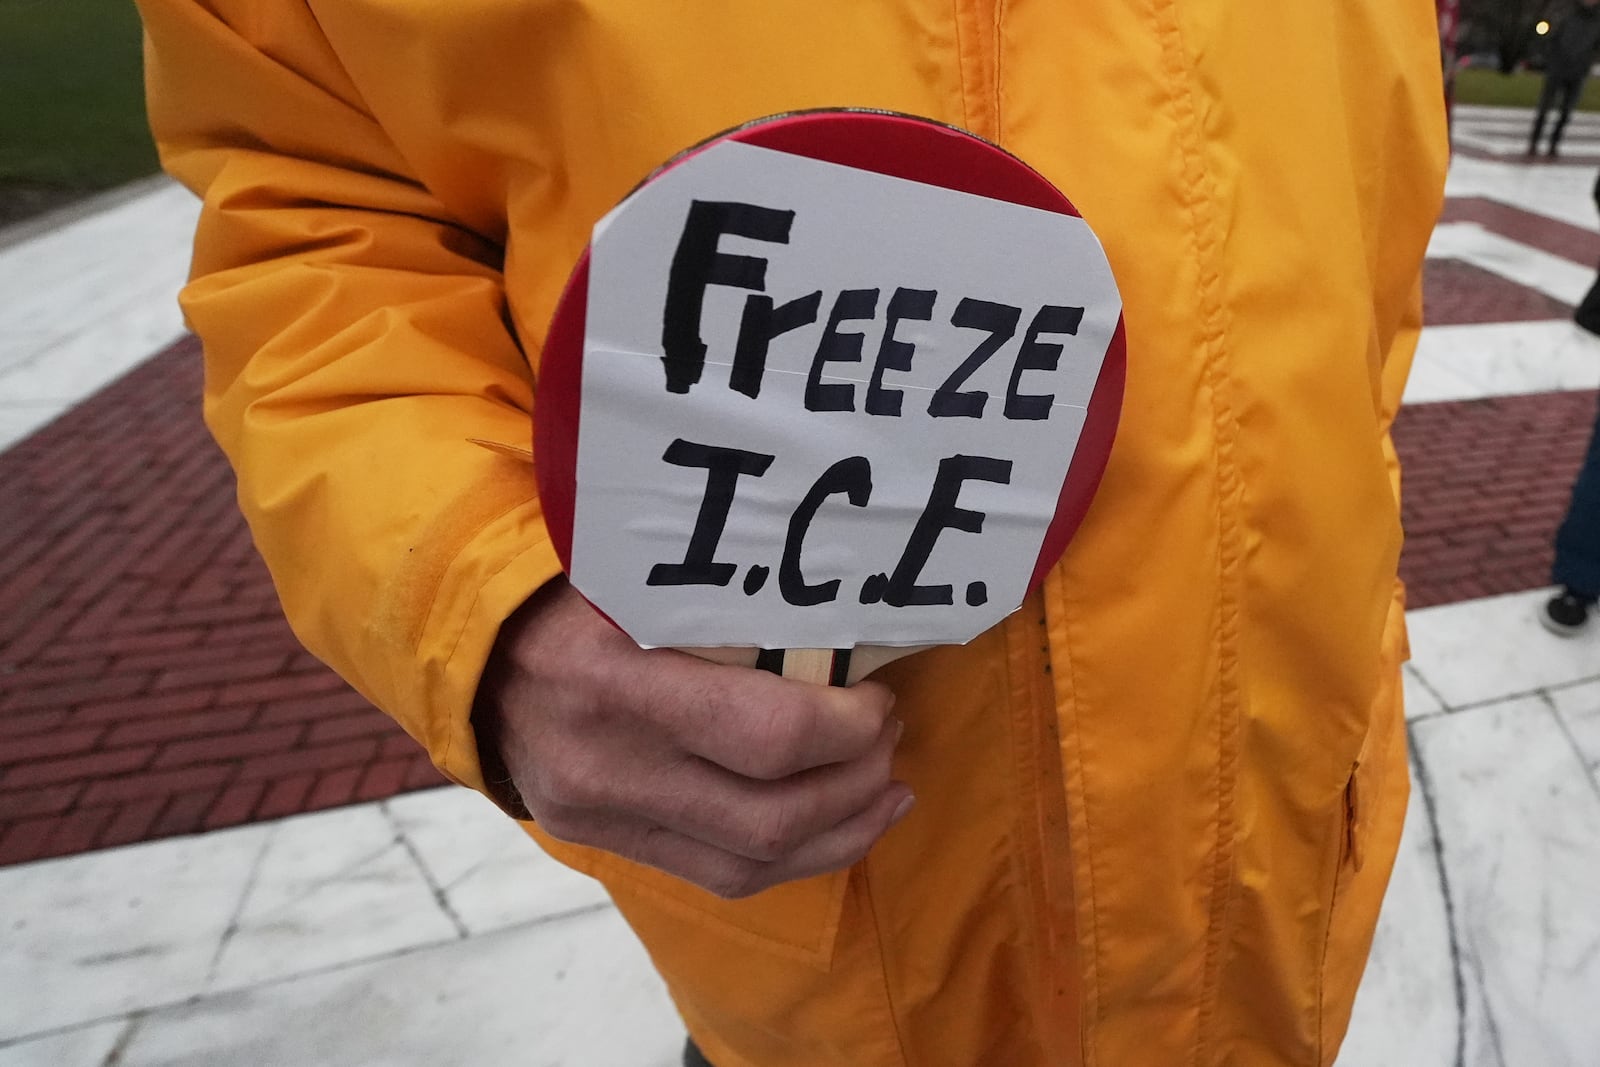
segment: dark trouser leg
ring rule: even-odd
[[[1530,155],[1536,154],[1547,114],[1556,99],[1557,83],[1550,78],[1546,77],[1542,84],[1541,92],[1538,100],[1535,119],[1530,138],[1528,151]]]
[[[1583,78],[1560,81],[1558,91],[1558,111],[1555,125],[1552,131],[1549,150],[1552,155],[1556,152],[1571,113],[1577,102],[1583,86]]]
[[[1554,581],[1585,597],[1600,597],[1600,415],[1597,415],[1596,427],[1591,436],[1586,457],[1575,484],[1569,509],[1556,537],[1556,556],[1553,571]]]
[[[1592,333],[1600,334],[1600,272],[1575,311],[1574,320]]]
[[[713,1067],[691,1039],[687,1041],[683,1057],[683,1067]]]

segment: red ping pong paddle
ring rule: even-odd
[[[636,640],[827,684],[850,684],[887,662],[932,644],[968,640],[1015,609],[1060,557],[1084,517],[1104,471],[1118,421],[1127,357],[1120,301],[1101,247],[1070,202],[1041,175],[993,144],[940,123],[894,113],[843,110],[796,113],[756,121],[697,145],[659,169],[598,225],[557,306],[539,364],[533,437],[537,479],[549,536],[577,591]],[[961,567],[985,575],[966,582],[938,579]]]

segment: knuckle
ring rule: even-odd
[[[537,779],[536,790],[542,800],[552,807],[559,809],[578,810],[600,807],[603,800],[602,780],[599,776],[585,772],[576,761],[563,761],[550,766]]]
[[[753,895],[764,887],[761,877],[762,866],[752,862],[729,863],[714,873],[703,884],[708,891],[723,899],[731,900],[742,899]]]
[[[817,711],[808,700],[773,700],[761,709],[752,722],[751,766],[754,776],[765,779],[780,778],[799,770],[807,744],[816,727]]]
[[[745,853],[759,860],[771,862],[788,854],[804,842],[804,814],[799,805],[790,800],[770,805],[755,818],[748,834]]]

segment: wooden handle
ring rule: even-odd
[[[831,649],[790,649],[783,652],[782,676],[787,679],[797,680],[819,685],[837,684],[834,679],[836,651]]]
[[[781,675],[785,678],[821,685],[844,686],[848,684],[853,650],[847,649],[809,649],[763,650],[758,653],[755,664],[758,669]]]

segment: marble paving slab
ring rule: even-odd
[[[1593,231],[1600,230],[1600,219],[1591,195],[1596,173],[1592,166],[1538,164],[1531,166],[1519,161],[1480,160],[1458,155],[1452,158],[1446,184],[1446,197],[1485,197]]]
[[[181,838],[0,869],[0,1041],[183,1000],[204,991],[215,955],[250,877],[254,861],[271,830],[263,825],[195,837]]]
[[[479,794],[455,786],[404,795],[385,802],[385,808],[448,905],[470,936],[530,921],[542,920],[609,904],[609,899],[599,883],[556,862],[534,845],[520,827]]]
[[[1437,845],[1429,809],[1415,782],[1398,855],[1367,968],[1336,1067],[1457,1067],[1455,1056],[1459,1013],[1455,995],[1449,914],[1439,878]]]
[[[1600,1044],[1600,912],[1595,881],[1600,872],[1600,792],[1547,699],[1538,695],[1484,706],[1416,724],[1414,733],[1437,818],[1445,884],[1453,902],[1455,942],[1467,1011],[1465,1030],[1466,1063],[1506,1067],[1593,1067]]]
[[[1464,400],[1555,391],[1592,389],[1600,387],[1600,338],[1564,319],[1551,321],[1437,326],[1423,329],[1404,396],[1406,404]]]
[[[195,1004],[157,1012],[139,1021],[118,1067],[262,1067],[288,1065],[311,1067],[484,1067],[678,1067],[683,1027],[637,940],[615,912],[609,909],[530,926],[518,927],[315,975],[209,998]]]
[[[453,940],[465,934],[440,905],[397,830],[376,806],[357,806],[286,819],[267,828],[246,887],[207,974],[207,991],[238,988],[422,945]]]
[[[197,199],[170,180],[135,198],[0,251],[0,290],[9,295],[0,312],[0,334],[43,331],[58,337],[71,334],[86,317],[93,318],[108,299],[114,301],[123,293],[144,289],[157,278],[181,284],[188,267],[189,251],[199,211]]]
[[[1510,158],[1525,158],[1531,129],[1531,121],[1519,128],[1480,125],[1476,124],[1458,126],[1453,133],[1455,143]],[[1570,156],[1586,156],[1600,151],[1600,138],[1589,131],[1575,128],[1569,124],[1561,139],[1560,152]],[[1541,138],[1541,153],[1546,149],[1553,122],[1547,122]]]
[[[1600,679],[1552,690],[1547,695],[1563,726],[1568,732],[1591,774],[1600,782]],[[1600,891],[1600,879],[1597,879],[1597,891]],[[1600,895],[1597,895],[1597,907],[1600,907]]]
[[[103,1067],[131,1024],[126,1020],[116,1019],[56,1033],[0,1047],[0,1067]]]
[[[1405,713],[1408,720],[1435,714],[1444,710],[1444,705],[1433,691],[1416,672],[1412,665],[1408,663],[1402,667],[1402,676]]]
[[[1595,266],[1581,265],[1490,231],[1472,222],[1452,222],[1439,225],[1434,230],[1427,249],[1427,257],[1459,259],[1573,306],[1579,304],[1595,278]]]
[[[140,183],[143,190],[108,207],[0,249],[0,362],[0,451],[43,426],[76,401],[92,393],[181,337],[185,327],[175,299],[187,276],[199,202],[169,179]]]
[[[1535,590],[1414,610],[1407,615],[1412,653],[1411,668],[1449,708],[1457,708],[1600,678],[1600,627],[1572,639],[1550,635],[1537,623],[1536,614],[1551,591]]]

